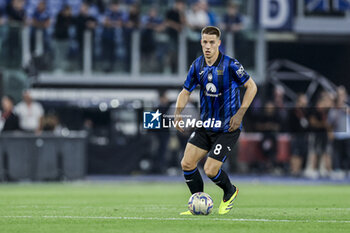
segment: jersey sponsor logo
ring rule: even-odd
[[[200,77],[204,72],[203,69],[201,72],[199,72]]]
[[[206,88],[205,95],[211,97],[218,97],[222,95],[222,93],[217,93],[217,87],[212,83],[207,83]]]
[[[207,93],[216,93],[217,91],[217,90],[216,86],[212,83],[207,83],[206,87]]]

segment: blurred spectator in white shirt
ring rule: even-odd
[[[190,28],[191,29],[200,33],[200,32],[202,28],[209,25],[210,20],[208,14],[204,8],[202,3],[198,1],[192,5],[190,9],[187,13],[186,15],[187,23]],[[197,39],[199,38],[200,40],[200,34],[199,34]]]
[[[44,114],[44,110],[41,104],[37,102],[33,101],[33,100],[29,92],[30,91],[24,91],[23,94],[23,100],[16,105],[15,110],[15,111],[19,118],[19,123],[21,130],[29,132],[34,132],[38,131],[40,123],[40,119],[42,118]]]
[[[202,7],[202,9],[206,11],[209,19],[209,24],[207,25],[213,26],[217,26],[217,17],[215,13],[211,10],[207,0],[200,0],[200,3]]]
[[[331,126],[333,130],[332,136],[333,140],[333,146],[334,152],[332,158],[334,173],[331,174],[331,178],[337,179],[341,179],[345,178],[345,171],[350,172],[350,114],[348,104],[348,95],[345,87],[340,85],[337,89],[337,96],[335,108],[331,109],[328,114],[328,122]]]
[[[201,45],[198,41],[201,39],[201,31],[204,27],[209,25],[210,20],[208,14],[204,8],[202,7],[206,7],[199,1],[192,4],[190,10],[187,11],[186,18],[188,28],[187,32],[187,36],[188,48],[192,48],[188,51],[187,60],[189,62],[194,60],[199,56],[200,56],[202,52]],[[188,63],[188,66],[190,66],[190,63]]]

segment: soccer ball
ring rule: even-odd
[[[188,208],[190,212],[194,215],[207,215],[211,213],[213,208],[213,201],[211,197],[206,193],[202,192],[196,192],[198,193],[194,193],[190,198],[188,202]]]

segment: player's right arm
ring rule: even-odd
[[[176,126],[177,130],[181,131],[179,132],[184,132],[184,129],[180,127],[178,123],[183,119],[180,115],[183,110],[187,104],[189,100],[191,93],[199,83],[198,81],[196,69],[196,60],[191,66],[189,70],[188,74],[183,86],[183,90],[179,93],[176,104],[176,107],[174,115],[175,115],[174,119]]]
[[[179,126],[179,122],[182,121],[181,113],[187,104],[189,100],[191,93],[192,92],[190,92],[184,88],[179,94],[177,98],[176,107],[174,115],[175,115],[174,119],[176,126],[177,130],[178,130],[183,133],[184,131],[184,129]]]

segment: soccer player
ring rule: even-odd
[[[221,120],[220,128],[217,124],[213,127],[205,128],[196,128],[187,143],[181,164],[185,179],[191,193],[203,192],[203,181],[197,167],[197,163],[205,156],[208,155],[204,168],[206,175],[217,185],[222,189],[224,193],[222,201],[219,208],[219,214],[226,214],[232,209],[234,200],[238,193],[238,188],[231,184],[228,176],[221,168],[226,159],[232,155],[234,146],[237,141],[241,131],[243,117],[247,109],[256,95],[257,89],[256,85],[252,78],[247,74],[243,67],[238,61],[223,54],[219,51],[221,31],[216,27],[209,26],[202,29],[201,34],[201,43],[203,55],[197,58],[192,64],[182,90],[179,94],[176,102],[175,119],[176,128],[181,132],[185,131],[178,123],[182,121],[181,112],[185,107],[190,97],[191,93],[197,85],[200,85],[200,115],[203,122],[209,119]],[[244,86],[246,90],[241,105],[239,86]],[[179,213],[182,215],[191,215],[190,211]]]

